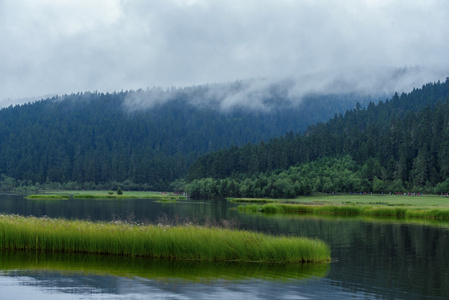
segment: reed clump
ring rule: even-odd
[[[251,204],[249,205],[239,205],[237,208],[238,212],[239,211],[245,212],[252,213],[260,212],[262,207],[263,206],[255,204]]]
[[[147,225],[138,225],[119,221],[108,223],[16,216],[18,215],[0,215],[0,248],[7,250],[104,254],[137,257],[145,257],[153,259],[219,261],[286,263],[324,262],[330,261],[330,248],[323,242],[318,240],[296,237],[272,236],[253,232],[188,225],[181,226]]]
[[[277,201],[272,199],[258,198],[230,198],[232,197],[228,198],[227,197],[228,201],[235,203],[273,203]]]

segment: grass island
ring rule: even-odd
[[[275,236],[252,232],[219,228],[190,225],[177,226],[147,225],[132,224],[125,222],[96,222],[47,218],[25,217],[14,215],[0,215],[0,249],[18,251],[57,252],[99,254],[133,257],[145,257],[151,259],[159,259],[189,261],[213,261],[279,263],[297,263],[330,262],[330,248],[323,242],[318,240],[299,237]]]

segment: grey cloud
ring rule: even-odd
[[[216,1],[136,0],[132,1],[118,0],[86,1],[5,0],[0,2],[0,100],[9,103],[11,99],[58,93],[68,93],[91,90],[108,91],[145,88],[149,86],[178,87],[251,78],[266,78],[267,82],[293,81],[288,91],[293,98],[315,92],[333,93],[350,88],[367,92],[377,88],[389,93],[392,89],[411,89],[410,84],[422,85],[427,82],[445,78],[449,68],[449,57],[446,53],[449,45],[449,37],[445,31],[449,26],[449,3],[443,0],[423,1],[352,0],[346,1],[307,0],[299,1],[278,0]],[[247,106],[258,106],[258,99],[266,94],[265,82],[249,86],[242,97],[235,95],[223,97],[229,100],[221,104],[224,109],[233,103],[241,105],[242,99],[251,99]],[[391,69],[418,65],[420,70],[401,78],[395,83],[390,82]]]

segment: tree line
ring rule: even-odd
[[[421,186],[404,184],[401,179],[381,179],[382,168],[375,159],[371,159],[362,165],[358,165],[348,154],[346,156],[336,158],[325,157],[316,161],[290,167],[286,170],[278,170],[250,176],[236,175],[223,179],[209,178],[196,179],[189,183],[186,183],[183,187],[192,198],[201,198],[205,199],[233,197],[256,198],[282,198],[287,199],[299,196],[307,196],[317,192],[330,194],[349,193],[359,194],[374,193],[380,194],[397,193],[414,193],[447,194],[449,190],[449,178],[433,186],[429,185]]]

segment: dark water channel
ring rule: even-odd
[[[382,219],[344,218],[321,218],[308,216],[247,214],[238,212],[233,204],[223,201],[194,201],[171,203],[160,203],[148,199],[108,200],[76,199],[56,201],[28,200],[20,196],[0,195],[0,213],[108,221],[120,219],[136,222],[167,223],[177,222],[216,223],[226,220],[239,228],[278,234],[318,237],[330,244],[332,251],[332,263],[323,265],[286,265],[179,263],[97,256],[27,253],[0,253],[0,299],[217,299],[449,299],[449,223]]]

